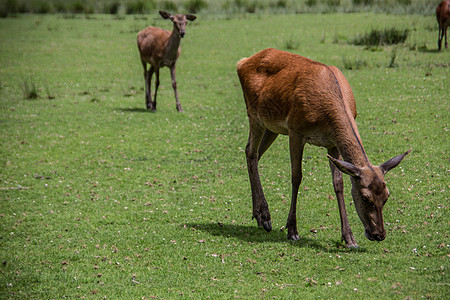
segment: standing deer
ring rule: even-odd
[[[172,81],[172,86],[175,94],[176,102],[176,107],[179,112],[183,111],[178,97],[175,73],[175,64],[181,52],[180,47],[180,43],[185,34],[187,21],[192,21],[196,19],[196,16],[188,14],[184,15],[180,14],[173,15],[163,11],[159,11],[160,15],[165,19],[170,19],[173,23],[173,30],[169,31],[154,27],[148,27],[137,34],[137,42],[141,60],[144,70],[146,107],[152,111],[156,111],[156,99],[159,82],[159,69],[166,66],[170,68],[170,73]],[[156,73],[156,79],[154,99],[151,99],[151,79],[154,73]],[[150,70],[147,70],[147,63],[151,65]]]
[[[450,24],[450,1],[448,0],[444,0],[437,6],[436,11],[436,15],[439,26],[438,37],[438,48],[440,52],[441,48],[442,41],[445,34],[445,48],[448,48],[447,37],[447,28]]]
[[[240,60],[237,65],[237,71],[243,91],[249,120],[249,139],[245,150],[253,202],[253,218],[256,218],[258,226],[263,226],[266,231],[270,231],[272,227],[270,214],[267,202],[263,193],[258,171],[258,161],[279,134],[288,135],[291,165],[292,199],[286,225],[288,239],[298,240],[296,214],[297,198],[302,176],[302,155],[306,143],[327,148],[335,193],[337,198],[341,222],[342,239],[349,248],[358,247],[347,219],[343,193],[343,173],[351,176],[353,198],[357,212],[365,228],[365,236],[372,241],[381,241],[385,239],[386,233],[383,221],[382,209],[389,195],[384,176],[390,170],[397,166],[410,151],[410,150],[389,160],[380,166],[371,166],[362,144],[355,120],[356,114],[355,100],[349,84],[342,73],[335,66],[328,66],[294,54],[274,49],[266,49],[249,58]]]

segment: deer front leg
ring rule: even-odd
[[[290,209],[286,225],[286,227],[288,230],[287,238],[295,241],[300,239],[297,229],[297,221],[296,216],[297,202],[299,187],[301,183],[302,179],[302,158],[304,146],[303,138],[295,133],[289,133],[289,143],[291,163],[291,177],[292,189],[291,202]]]
[[[181,107],[181,105],[178,96],[177,89],[176,78],[175,67],[175,63],[170,69],[171,78],[172,82],[172,85],[174,92],[176,100],[176,107],[179,112],[183,112],[183,110]]]
[[[258,169],[258,151],[262,138],[264,130],[261,126],[251,124],[254,122],[250,121],[250,130],[248,142],[246,148],[246,157],[249,176],[252,194],[253,212],[253,218],[256,218],[258,226],[262,226],[267,231],[271,231],[272,227],[270,214],[267,202],[264,195],[261,184]]]
[[[448,49],[447,34],[447,27],[445,26],[446,27],[442,30],[445,32],[445,48]]]
[[[333,185],[334,189],[337,199],[340,216],[341,222],[341,240],[345,241],[346,247],[351,248],[358,248],[358,246],[352,232],[348,221],[343,192],[344,190],[343,177],[343,173],[337,169],[337,168],[330,160],[330,167],[332,175]],[[342,159],[337,149],[328,149],[328,154],[333,157],[338,159]]]

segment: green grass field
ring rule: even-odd
[[[184,113],[177,113],[168,69],[162,69],[157,113],[145,111],[143,74],[136,45],[136,33],[150,24],[171,29],[171,24],[155,14],[147,17],[97,15],[65,17],[61,15],[24,15],[0,20],[0,298],[116,298],[138,299],[191,297],[196,298],[277,298],[376,299],[443,299],[449,295],[449,155],[448,151],[450,50],[437,51],[437,23],[433,16],[404,16],[359,13],[355,14],[246,15],[226,20],[200,16],[188,26],[177,68],[178,89]],[[290,171],[287,137],[280,137],[261,160],[260,169],[272,216],[273,232],[258,229],[251,217],[251,195],[244,154],[248,133],[248,123],[242,94],[235,69],[236,61],[268,47],[283,49],[341,68],[353,89],[357,102],[359,130],[367,153],[374,165],[412,148],[412,153],[386,176],[391,197],[384,209],[387,237],[382,243],[371,242],[364,237],[363,228],[351,203],[350,184],[346,177],[346,199],[350,223],[360,248],[353,251],[346,249],[340,239],[340,222],[325,150],[310,146],[305,149],[298,215],[301,240],[291,243],[280,229],[285,224],[290,203]],[[371,30],[385,28],[410,29],[406,43],[395,46],[364,47],[351,45],[353,39]]]

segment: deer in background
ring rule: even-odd
[[[437,6],[436,11],[436,15],[439,26],[438,37],[438,46],[439,52],[441,49],[442,41],[445,34],[445,48],[448,48],[447,37],[447,28],[450,24],[450,1],[448,0],[444,0]]]
[[[245,150],[253,203],[253,217],[267,232],[272,229],[270,213],[261,185],[258,169],[258,161],[275,140],[279,134],[288,135],[290,152],[292,193],[291,203],[286,225],[288,239],[298,240],[296,213],[298,191],[302,178],[302,155],[306,143],[327,148],[334,188],[340,213],[342,239],[349,248],[358,247],[347,219],[343,193],[343,173],[350,175],[352,184],[352,194],[356,210],[364,226],[366,236],[369,240],[383,241],[386,235],[383,219],[382,210],[389,196],[384,177],[386,173],[397,166],[411,150],[391,159],[379,166],[373,166],[369,161],[362,144],[355,120],[356,108],[354,97],[349,84],[342,73],[335,66],[328,66],[294,54],[274,49],[266,49],[249,58],[240,59],[236,67],[242,88],[249,120],[249,139]]]
[[[159,72],[160,68],[167,66],[170,70],[172,85],[175,94],[176,102],[176,107],[179,112],[183,111],[178,97],[175,73],[175,64],[181,52],[180,47],[181,38],[185,36],[187,21],[195,20],[196,16],[189,14],[184,15],[180,14],[173,15],[163,11],[159,11],[160,15],[165,19],[170,19],[173,23],[173,30],[169,31],[155,27],[148,27],[139,32],[137,36],[137,42],[141,61],[144,69],[145,89],[146,108],[156,112],[156,100],[158,87],[160,83],[159,78]],[[154,98],[152,102],[151,94],[151,79],[154,73],[156,73],[156,80]],[[147,63],[150,64],[150,69],[147,71]]]

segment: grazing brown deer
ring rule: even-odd
[[[335,66],[328,66],[294,54],[274,49],[266,49],[249,58],[244,58],[237,63],[237,70],[245,100],[249,122],[249,139],[245,150],[253,200],[253,218],[267,231],[271,230],[271,218],[267,202],[263,193],[258,171],[258,161],[279,134],[288,135],[291,165],[292,199],[286,226],[288,239],[298,240],[296,213],[297,196],[302,178],[302,155],[306,143],[327,148],[331,171],[340,214],[342,238],[348,248],[358,247],[348,222],[343,193],[343,172],[351,176],[353,200],[358,214],[365,228],[365,235],[370,240],[383,241],[386,234],[383,221],[382,209],[389,195],[384,176],[388,171],[397,166],[410,151],[397,156],[378,166],[371,165],[363,147],[355,121],[356,109],[354,97],[349,84],[342,73]]]
[[[437,6],[436,11],[436,15],[439,26],[438,37],[438,46],[439,52],[441,49],[442,41],[445,34],[445,48],[448,48],[447,37],[447,28],[450,24],[450,1],[448,0],[444,0]]]
[[[137,42],[141,60],[144,70],[146,107],[152,111],[156,111],[156,99],[159,82],[159,69],[166,66],[170,68],[170,73],[172,81],[172,86],[175,94],[176,102],[176,107],[178,111],[182,111],[178,96],[175,74],[175,65],[180,53],[180,43],[185,34],[187,21],[192,21],[196,19],[196,16],[189,14],[184,15],[180,14],[173,15],[163,11],[159,11],[160,15],[165,19],[170,19],[173,23],[173,30],[169,31],[155,27],[148,27],[137,34]],[[154,73],[156,73],[156,77],[155,92],[153,102],[151,96],[151,79]],[[147,62],[151,67],[147,71]]]

